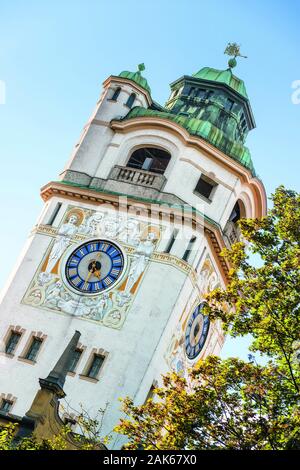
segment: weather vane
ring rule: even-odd
[[[234,68],[237,64],[236,57],[248,58],[247,57],[247,56],[242,55],[240,52],[240,45],[239,45],[236,43],[228,43],[226,48],[224,52],[224,54],[228,55],[233,57],[229,59],[228,64],[230,68]]]

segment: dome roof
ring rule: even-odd
[[[193,74],[193,77],[200,79],[217,82],[220,83],[225,84],[241,95],[248,100],[248,97],[245,86],[244,82],[233,74],[230,68],[226,70],[218,70],[213,68],[207,67],[203,67],[205,68],[200,69],[197,73]]]
[[[119,77],[127,78],[128,79],[133,81],[143,88],[151,94],[151,90],[146,79],[142,76],[140,71],[139,70],[135,72],[126,71],[122,71],[119,75]]]

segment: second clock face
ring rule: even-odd
[[[124,256],[121,250],[115,243],[105,240],[94,240],[84,243],[75,249],[68,258],[65,267],[65,276],[68,283],[72,288],[81,293],[88,294],[95,294],[100,293],[107,289],[111,288],[120,278],[124,270]]]
[[[191,315],[186,329],[185,338],[185,347],[186,353],[189,359],[194,359],[198,356],[202,349],[207,338],[210,322],[209,317],[205,316],[201,313],[203,304],[199,304],[196,308]]]

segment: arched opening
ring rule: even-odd
[[[111,96],[111,100],[116,101],[118,98],[121,91],[121,87],[117,87],[119,88],[116,88],[114,92],[112,98]]]
[[[224,229],[224,233],[227,239],[228,243],[227,243],[229,246],[234,243],[240,240],[241,234],[238,222],[240,219],[246,217],[246,212],[245,207],[242,201],[238,200],[235,204]]]
[[[136,94],[134,93],[132,93],[129,97],[126,103],[126,106],[130,108],[131,109],[133,105],[136,98]]]
[[[126,166],[129,167],[149,171],[160,174],[163,174],[167,167],[171,157],[170,153],[166,151],[159,148],[147,147],[137,149],[133,152]]]

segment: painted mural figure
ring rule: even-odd
[[[66,249],[69,245],[73,236],[77,233],[78,227],[79,219],[77,215],[73,213],[70,216],[67,222],[62,225],[59,229],[58,234],[51,251],[49,257],[47,265],[44,271],[39,275],[39,280],[42,285],[50,281],[53,276],[52,276],[51,272],[58,261]]]
[[[81,225],[78,232],[82,234],[94,236],[99,236],[103,233],[103,229],[101,225],[103,221],[104,217],[104,213],[97,212],[89,217],[85,223]]]
[[[97,299],[96,303],[93,308],[91,312],[92,319],[97,321],[101,320],[102,321],[106,313],[113,307],[113,303],[108,293],[104,293],[100,298],[101,299]]]
[[[125,223],[121,231],[120,230],[119,240],[122,242],[133,245],[137,245],[140,241],[140,235],[139,222],[133,218],[129,218]]]
[[[111,238],[115,238],[120,230],[121,216],[114,215],[112,216],[105,217],[103,222],[104,224],[104,233],[106,237]]]
[[[156,233],[150,232],[147,236],[146,240],[140,242],[136,250],[136,252],[131,263],[129,274],[125,289],[124,294],[128,296],[133,286],[145,269],[147,263],[150,257],[154,250],[155,244],[154,246],[154,241],[156,237]]]
[[[52,284],[47,288],[45,298],[45,303],[49,305],[56,306],[61,296],[61,292],[63,288],[62,282],[59,279],[58,281]]]
[[[77,224],[78,222],[78,217],[76,214],[72,214],[69,219],[67,223],[63,224],[59,230],[58,235],[56,239],[50,254],[46,270],[44,271],[50,273],[55,265],[57,261],[61,256],[70,243],[70,238],[75,235],[78,230]]]

